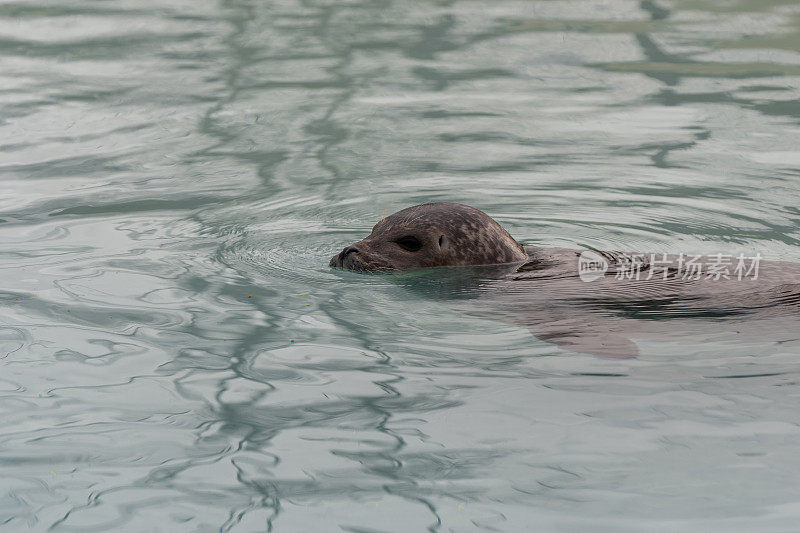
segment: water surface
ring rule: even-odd
[[[356,1],[31,1],[0,4],[0,410],[0,528],[9,531],[385,531],[792,531],[799,521],[800,425],[797,349],[771,339],[745,345],[719,332],[665,342],[640,339],[637,360],[610,361],[561,350],[508,323],[466,315],[386,278],[330,270],[326,262],[333,252],[365,235],[380,216],[425,201],[459,201],[492,214],[525,244],[713,254],[759,252],[774,260],[800,261],[800,29],[800,9],[794,0]]]

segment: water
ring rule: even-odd
[[[800,262],[800,105],[800,9],[794,0],[369,1],[33,2],[0,4],[0,410],[0,528],[4,531],[383,531],[793,531],[800,517],[798,492],[800,425],[797,349],[772,340],[744,346],[717,332],[665,341],[639,340],[639,358],[614,362],[559,349],[506,322],[466,315],[386,278],[329,270],[329,255],[365,234],[381,216],[415,203],[446,200],[472,204],[494,216],[525,244],[694,253],[761,253],[771,259]]]

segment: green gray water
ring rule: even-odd
[[[450,200],[472,204],[495,216],[520,240],[530,244],[694,253],[759,252],[772,259],[800,261],[800,7],[794,0],[356,1],[40,1],[0,3],[0,531],[322,532],[497,531],[795,531],[800,517],[800,369],[797,350],[771,341],[744,346],[718,335],[655,342],[641,339],[638,360],[609,361],[563,351],[503,322],[467,316],[378,276],[331,271],[329,255],[365,234],[381,216],[417,202]]]

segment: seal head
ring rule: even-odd
[[[526,261],[528,257],[523,248],[493,219],[478,209],[458,203],[429,203],[406,208],[383,219],[376,224],[368,237],[345,248],[330,259],[330,266],[361,271],[405,270],[446,266],[490,265]]]

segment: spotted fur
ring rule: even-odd
[[[403,270],[448,266],[487,265],[520,262],[527,260],[528,256],[520,245],[493,219],[478,209],[458,203],[429,203],[406,208],[383,219],[376,224],[368,237],[347,247],[331,259],[330,266],[362,271]],[[414,238],[421,245],[418,250],[408,250],[399,244],[405,238]]]

